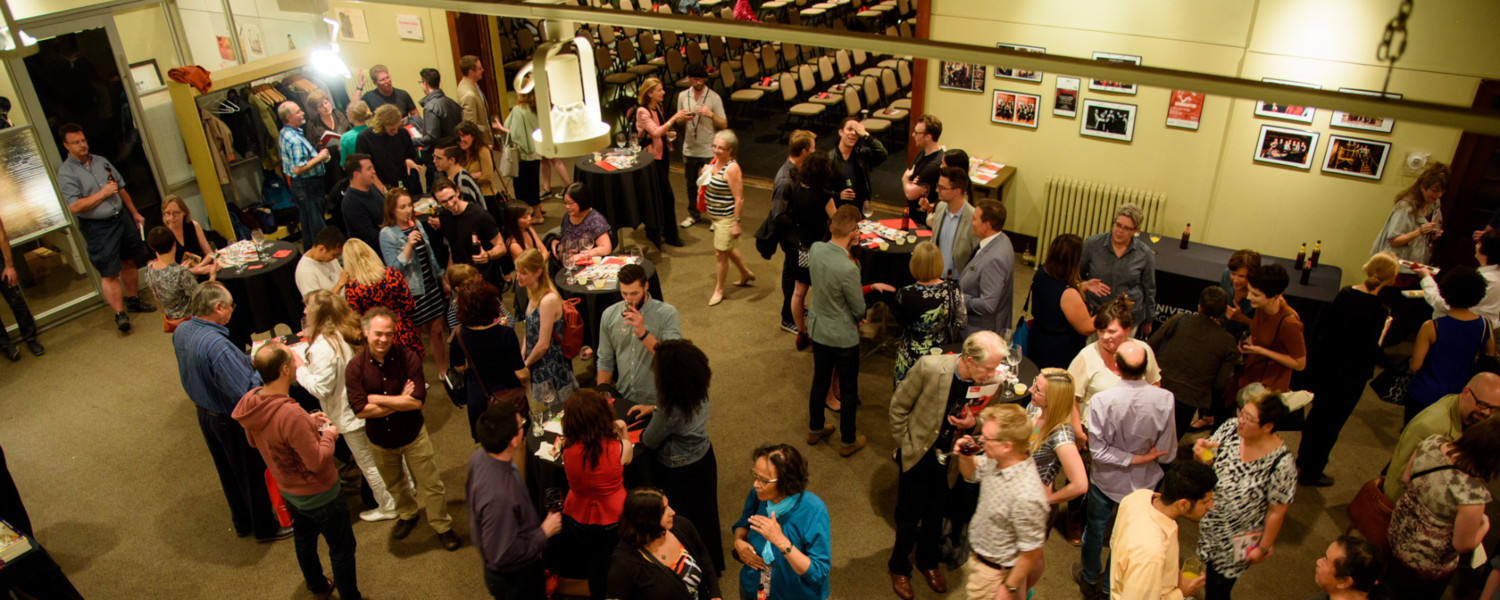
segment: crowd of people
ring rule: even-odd
[[[1239,576],[1272,556],[1298,486],[1333,486],[1325,472],[1340,432],[1378,366],[1398,380],[1392,391],[1405,406],[1404,427],[1380,487],[1391,510],[1388,528],[1331,541],[1314,574],[1325,598],[1435,598],[1488,530],[1486,484],[1500,470],[1500,364],[1494,361],[1493,319],[1500,317],[1500,233],[1475,232],[1478,267],[1430,267],[1432,241],[1443,233],[1438,201],[1448,186],[1448,168],[1434,164],[1399,196],[1357,285],[1347,287],[1308,324],[1287,300],[1289,273],[1250,248],[1233,253],[1218,284],[1200,290],[1197,311],[1158,320],[1154,252],[1138,238],[1145,216],[1133,203],[1118,206],[1109,232],[1054,237],[1028,291],[1026,356],[1041,370],[1020,403],[996,402],[979,390],[998,381],[1014,344],[1016,259],[1001,202],[971,199],[968,154],[939,145],[944,123],[930,113],[911,122],[912,161],[901,176],[906,215],[933,232],[910,253],[911,286],[863,285],[859,223],[870,214],[871,171],[890,155],[855,116],[838,123],[836,147],[821,152],[809,130],[790,133],[787,160],[775,177],[767,226],[783,258],[781,324],[812,357],[807,446],[837,437],[840,457],[853,458],[869,443],[858,430],[861,324],[875,303],[887,304],[900,326],[889,415],[898,473],[893,549],[887,565],[895,595],[913,599],[912,566],[933,592],[950,592],[943,566],[964,565],[966,597],[1022,600],[1052,565],[1065,565],[1083,598],[1230,598]],[[391,537],[406,539],[425,518],[445,550],[459,549],[439,463],[422,416],[426,401],[440,390],[465,409],[473,442],[464,489],[471,542],[480,551],[484,583],[496,598],[546,597],[545,550],[557,535],[568,539],[594,598],[721,598],[726,555],[739,563],[740,597],[829,599],[830,517],[798,447],[769,442],[749,457],[754,479],[738,519],[725,528],[719,519],[718,461],[709,434],[711,358],[684,336],[677,307],[652,298],[646,270],[629,264],[618,272],[620,297],[598,323],[594,386],[582,385],[562,341],[566,312],[552,276],[564,258],[615,254],[612,228],[585,185],[569,182],[562,162],[538,155],[528,133],[537,126],[536,98],[524,93],[505,121],[490,116],[476,83],[485,67],[473,56],[462,58],[458,101],[445,97],[437,70],[422,70],[422,101],[395,87],[383,66],[371,70],[376,88],[340,110],[323,94],[277,107],[283,170],[299,208],[302,252],[294,276],[307,309],[295,348],[275,338],[246,352],[227,335],[237,299],[217,280],[211,241],[176,196],[162,202],[163,222],[143,237],[156,259],[139,266],[141,218],[110,161],[90,153],[81,127],[58,130],[69,155],[58,176],[120,330],[130,330],[130,312],[156,311],[138,292],[149,287],[157,299],[238,535],[264,542],[293,538],[306,588],[320,598],[359,599],[355,536],[344,484],[365,487],[362,522],[394,521]],[[646,79],[626,120],[666,174],[674,141],[683,139],[687,218],[678,224],[669,186],[647,236],[660,247],[684,244],[677,230],[710,220],[717,271],[710,307],[723,302],[731,263],[743,288],[757,279],[738,252],[746,195],[737,139],[700,66],[670,107],[660,80]],[[558,451],[570,492],[542,509],[522,478],[537,407],[562,411]],[[1,290],[21,324],[22,344],[41,355],[0,224]],[[537,235],[554,170],[562,177],[562,226],[554,241]],[[492,155],[506,139],[522,156],[518,176],[500,177]],[[1043,557],[1043,546],[1054,528],[1080,549],[1078,557]],[[1198,546],[1181,565],[1177,523],[1198,522]],[[278,523],[263,473],[269,468],[293,524]],[[1405,364],[1389,364],[1384,349],[1414,336],[1414,353]],[[348,181],[330,193],[322,171],[335,154]],[[652,485],[628,488],[628,468],[643,461]],[[422,366],[430,349],[442,381],[430,386]],[[1310,410],[1288,405],[1299,388],[1316,396]],[[324,575],[317,537],[327,543],[333,576]],[[1280,432],[1304,431],[1295,456]],[[415,114],[424,122],[417,140],[402,123]],[[1193,432],[1205,432],[1181,461],[1179,447]],[[617,398],[633,406],[622,419],[610,405]],[[7,335],[0,352],[19,358]]]

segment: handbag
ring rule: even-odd
[[[703,168],[698,177],[697,182],[697,188],[698,192],[696,202],[696,208],[699,213],[707,212],[706,201],[706,190],[712,179],[714,163],[711,163]]]
[[[163,314],[164,328],[164,333],[173,333],[180,324],[191,319],[191,315],[175,319],[167,317]]]
[[[504,142],[501,148],[498,168],[499,172],[502,177],[517,177],[519,174],[519,164],[520,160],[519,149],[516,145],[512,143],[510,134],[507,134]]]
[[[1383,491],[1384,476],[1380,476],[1366,482],[1351,501],[1347,510],[1350,521],[1345,533],[1357,530],[1368,540],[1383,550],[1389,551],[1389,534],[1390,522],[1395,508]],[[1412,480],[1435,472],[1457,468],[1450,463],[1412,474]]]
[[[1394,366],[1384,370],[1371,381],[1369,386],[1379,399],[1390,404],[1404,405],[1407,400],[1407,391],[1413,375],[1401,366]]]
[[[487,407],[494,406],[501,403],[512,403],[516,405],[518,414],[525,418],[529,419],[529,406],[524,386],[522,387],[510,388],[494,393],[489,392],[467,349],[460,330],[455,333],[469,369],[473,370],[476,380],[488,399]]]

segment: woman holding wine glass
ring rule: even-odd
[[[671,148],[670,142],[666,135],[676,123],[691,116],[685,111],[678,111],[668,119],[664,113],[665,89],[659,79],[653,77],[645,80],[638,91],[638,103],[627,120],[635,124],[629,131],[633,146],[644,145],[654,159],[660,182],[661,193],[657,198],[660,223],[656,226],[647,225],[648,239],[659,246],[663,243],[675,246],[683,246],[675,222],[675,201],[669,181],[669,171]]]

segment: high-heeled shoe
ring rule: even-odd
[[[749,287],[756,279],[756,275],[752,273],[747,277],[733,284],[738,287]]]
[[[715,295],[710,298],[708,305],[711,306],[715,306],[719,304],[723,301],[723,295]]]

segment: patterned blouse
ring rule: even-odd
[[[605,217],[596,209],[591,209],[584,217],[581,223],[574,224],[566,214],[563,216],[560,233],[561,244],[565,245],[569,242],[575,240],[583,240],[591,249],[599,236],[608,233],[611,228]]]
[[[360,315],[379,305],[388,308],[396,314],[397,320],[395,327],[395,342],[416,353],[419,357],[424,356],[425,352],[422,342],[408,315],[416,306],[407,286],[403,275],[393,267],[386,267],[382,278],[373,285],[365,285],[351,279],[346,286],[345,297],[350,308]]]
[[[901,343],[896,360],[893,387],[899,387],[909,368],[932,348],[960,341],[967,321],[963,294],[954,283],[945,281],[934,285],[914,284],[900,289],[896,294],[895,310],[898,322],[903,327]]]
[[[1384,251],[1390,251],[1401,259],[1424,264],[1429,263],[1435,237],[1431,234],[1418,236],[1402,247],[1394,247],[1390,245],[1390,239],[1415,231],[1423,224],[1433,222],[1441,229],[1443,220],[1439,202],[1434,202],[1419,215],[1413,214],[1409,204],[1420,199],[1413,198],[1396,203],[1389,215],[1385,225],[1372,244],[1371,255]],[[1413,273],[1408,267],[1401,265],[1400,273]]]
[[[178,264],[171,264],[162,269],[156,269],[150,266],[140,269],[140,276],[144,283],[152,289],[162,307],[164,316],[169,319],[178,319],[188,316],[191,296],[198,282],[193,274],[186,268]]]
[[[1297,470],[1294,459],[1284,443],[1258,459],[1247,463],[1241,459],[1242,440],[1237,433],[1238,418],[1231,418],[1224,422],[1209,440],[1220,444],[1212,464],[1219,479],[1214,491],[1214,505],[1201,521],[1198,554],[1201,560],[1210,565],[1223,577],[1236,578],[1249,566],[1243,551],[1236,553],[1233,546],[1233,538],[1264,530],[1266,516],[1272,504],[1291,504],[1296,490]]]
[[[1429,579],[1441,579],[1457,570],[1459,556],[1452,544],[1453,532],[1460,505],[1486,505],[1492,498],[1483,480],[1455,469],[1441,469],[1416,478],[1422,471],[1451,465],[1441,447],[1452,440],[1442,435],[1434,435],[1423,441],[1414,452],[1410,467],[1413,476],[1411,485],[1399,501],[1392,515],[1389,533],[1392,552],[1396,558]]]
[[[1066,422],[1056,425],[1052,431],[1046,434],[1046,438],[1032,455],[1037,467],[1040,478],[1047,490],[1051,490],[1057,476],[1062,470],[1062,465],[1057,453],[1057,448],[1064,445],[1076,444],[1075,434],[1070,424]],[[1034,422],[1043,409],[1033,404],[1027,407],[1028,417]],[[1033,437],[1044,433],[1033,430]]]

